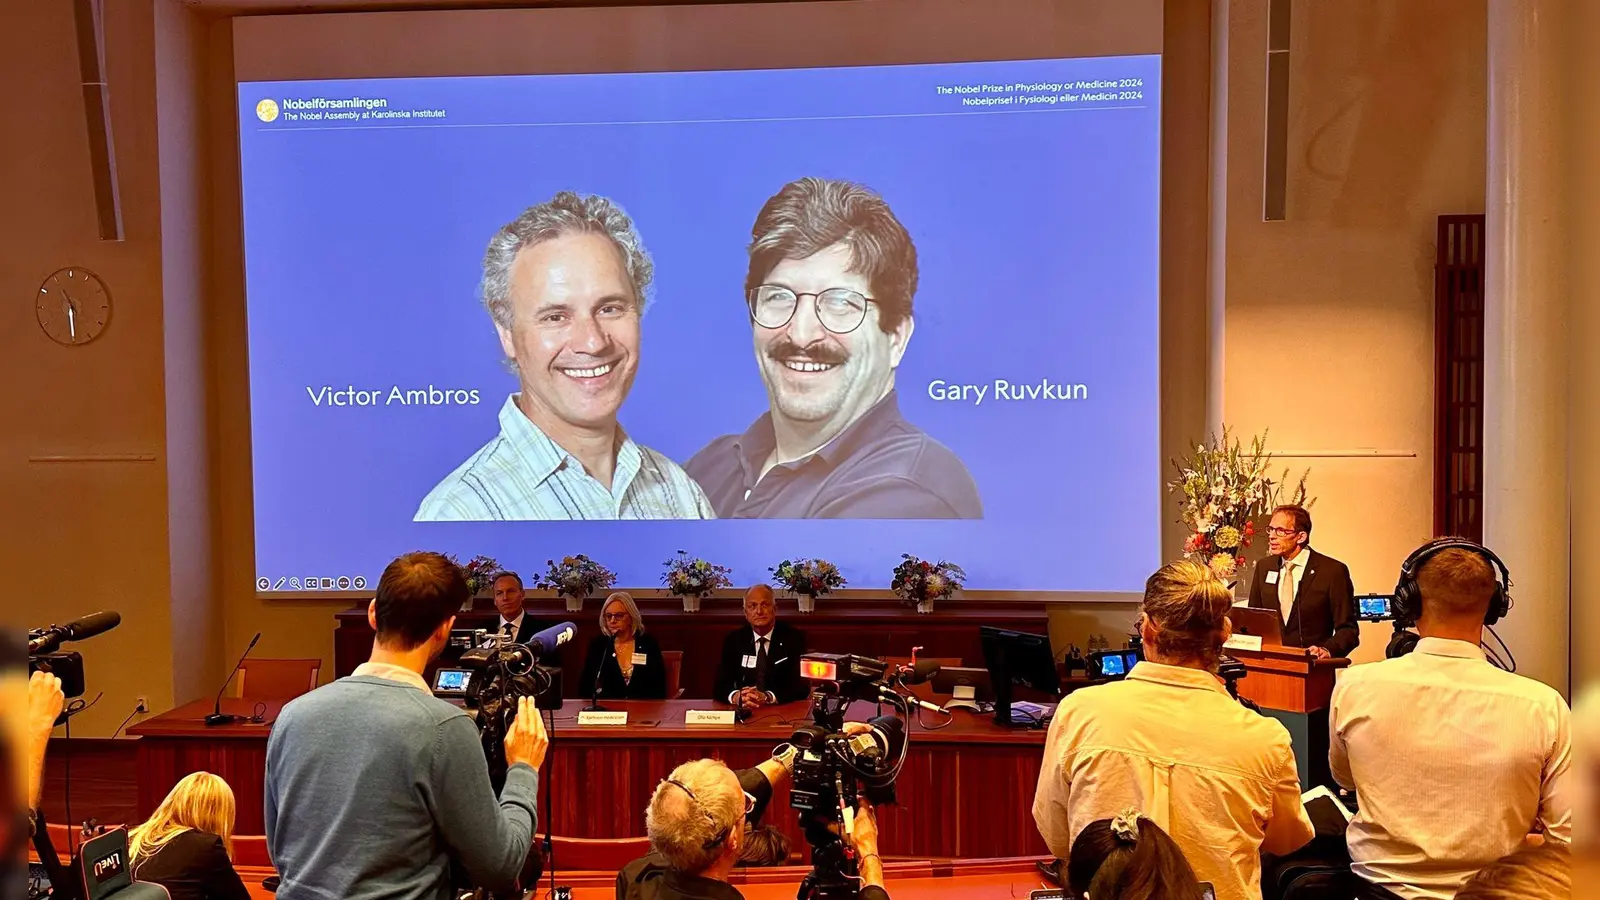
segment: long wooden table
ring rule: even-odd
[[[921,657],[961,658],[968,666],[983,666],[978,626],[987,625],[1040,634],[1049,633],[1045,605],[1038,602],[976,601],[943,603],[932,615],[922,615],[892,600],[824,599],[814,614],[798,614],[791,599],[779,599],[782,619],[805,632],[809,650],[872,656],[910,657],[913,647],[922,647]],[[640,593],[635,597],[648,627],[664,650],[685,650],[680,683],[687,697],[711,697],[721,645],[727,633],[745,624],[739,600],[732,598],[706,600],[703,611],[685,614],[679,601]],[[571,620],[577,627],[577,637],[559,652],[558,661],[565,674],[564,695],[571,698],[586,696],[579,677],[588,643],[598,634],[599,601],[589,601],[581,613],[567,613],[559,600],[530,598],[525,606],[528,616],[547,625]],[[336,614],[334,678],[348,675],[369,656],[374,635],[367,621],[366,604]],[[458,628],[495,628],[499,617],[490,601],[479,601],[472,611],[457,615]]]
[[[807,718],[807,702],[762,709],[748,722],[734,726],[685,725],[687,710],[729,707],[703,700],[606,702],[607,708],[629,710],[627,726],[579,726],[576,720],[582,701],[569,701],[553,717],[552,748],[540,781],[541,833],[546,793],[552,802],[551,828],[555,834],[591,839],[644,835],[644,809],[657,783],[677,764],[702,757],[720,758],[735,768],[749,767],[766,758]],[[948,726],[934,729],[911,722],[911,749],[897,784],[898,804],[879,813],[885,855],[922,858],[1001,857],[1047,853],[1031,818],[1031,803],[1042,759],[1043,731],[1000,728],[989,718],[958,710]],[[143,722],[129,731],[141,739],[138,754],[140,816],[148,815],[177,781],[190,772],[206,769],[225,778],[236,792],[237,834],[263,834],[263,788],[266,741],[281,705],[268,703],[264,724],[203,725],[212,701],[197,701]],[[782,828],[798,848],[805,847],[785,789],[777,792],[766,819]],[[250,713],[253,702],[225,699],[224,712]],[[864,721],[876,712],[870,704],[857,704],[849,718]],[[946,717],[926,712],[928,725],[939,725]]]

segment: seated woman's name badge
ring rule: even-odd
[[[647,664],[647,654],[639,652],[634,652],[632,655],[632,666],[641,666]]]

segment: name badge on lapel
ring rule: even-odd
[[[632,665],[637,666],[647,665],[647,655],[639,652],[634,652],[632,655]]]
[[[1266,573],[1265,579],[1265,583],[1270,585],[1278,583],[1279,578],[1279,572],[1275,571],[1270,571]]]

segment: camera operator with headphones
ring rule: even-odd
[[[1330,713],[1330,765],[1336,781],[1357,794],[1360,809],[1347,830],[1348,848],[1365,897],[1410,900],[1450,900],[1475,872],[1516,849],[1530,832],[1543,831],[1546,840],[1570,844],[1572,831],[1571,718],[1567,704],[1553,688],[1492,666],[1480,645],[1484,627],[1499,620],[1511,607],[1509,572],[1491,551],[1466,539],[1440,538],[1418,548],[1403,564],[1394,602],[1396,633],[1386,661],[1354,667],[1345,672],[1333,694]]]

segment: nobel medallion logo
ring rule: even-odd
[[[279,106],[273,99],[267,98],[260,101],[256,104],[255,111],[259,120],[265,123],[269,123],[275,121],[279,115]]]

